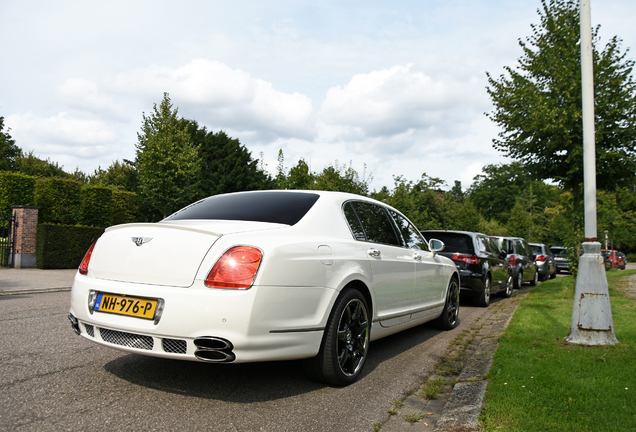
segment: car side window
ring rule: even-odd
[[[488,252],[489,250],[487,239],[483,237],[479,236],[477,238],[480,251],[484,252]]]
[[[366,240],[366,236],[361,224],[350,202],[347,202],[343,208],[344,214],[353,235],[356,240],[364,241]]]
[[[355,201],[349,203],[354,211],[365,235],[365,240],[371,242],[399,246],[403,245],[397,236],[392,222],[384,208],[371,203]],[[357,239],[361,239],[356,236],[353,226],[352,231]],[[345,213],[347,207],[345,205]]]
[[[390,215],[392,216],[397,226],[400,233],[408,248],[424,250],[428,250],[426,243],[419,232],[409,221],[393,210],[389,210]]]

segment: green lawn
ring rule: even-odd
[[[614,346],[592,347],[573,345],[564,342],[570,327],[574,297],[571,276],[548,281],[533,289],[522,301],[500,341],[489,376],[489,382],[481,417],[484,431],[636,431],[636,301],[616,290],[626,284],[625,277],[636,272],[611,270],[607,272],[615,331],[619,344]]]

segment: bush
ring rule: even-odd
[[[112,194],[112,216],[111,225],[115,225],[125,223],[135,222],[137,213],[137,194],[133,192],[114,190]]]
[[[102,228],[49,224],[50,223],[43,223],[38,225],[36,240],[36,267],[42,269],[68,269],[77,268],[81,262],[86,252],[93,242],[105,231]]]
[[[40,210],[38,218],[41,223],[48,223],[68,225],[74,225],[78,223],[81,209],[81,191],[83,184],[75,180],[52,177],[50,178],[40,178],[36,180],[35,197],[36,205],[40,207]]]
[[[94,186],[88,185],[81,188],[81,197],[80,216],[79,221],[80,225],[98,227],[106,227],[110,225],[113,217],[113,208],[112,204],[113,196],[113,192],[111,188],[106,186]]]
[[[627,260],[629,263],[633,263],[636,262],[636,253],[630,253],[628,254],[627,255]]]
[[[25,205],[29,206],[34,205],[34,196],[36,177],[16,172],[0,171],[0,214],[11,214],[11,206],[18,205]]]

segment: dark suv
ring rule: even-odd
[[[535,261],[535,256],[525,239],[517,237],[509,237],[493,236],[492,239],[494,239],[499,249],[507,253],[507,261],[510,266],[514,282],[514,288],[518,289],[522,286],[523,282],[528,282],[533,286],[538,283],[539,273]]]
[[[503,297],[510,297],[513,289],[513,279],[503,253],[499,250],[495,244],[487,235],[475,232],[426,230],[421,233],[428,240],[435,238],[445,243],[445,249],[438,253],[452,259],[455,263],[460,274],[461,290],[471,291],[476,304],[487,308],[492,293],[500,292]]]
[[[561,246],[551,246],[550,250],[554,257],[557,269],[557,273],[560,273],[562,271],[571,271],[570,268],[568,256],[568,252],[566,248]]]

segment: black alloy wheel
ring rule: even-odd
[[[331,385],[342,386],[355,382],[359,377],[367,357],[369,346],[370,324],[367,302],[364,296],[357,290],[347,287],[340,295],[336,302],[329,318],[319,353],[315,358],[305,360],[304,367],[309,376],[317,380],[325,382]]]
[[[450,282],[448,287],[445,305],[441,315],[433,323],[434,327],[446,330],[450,330],[456,328],[459,323],[460,292],[459,284],[456,278],[454,276]]]

